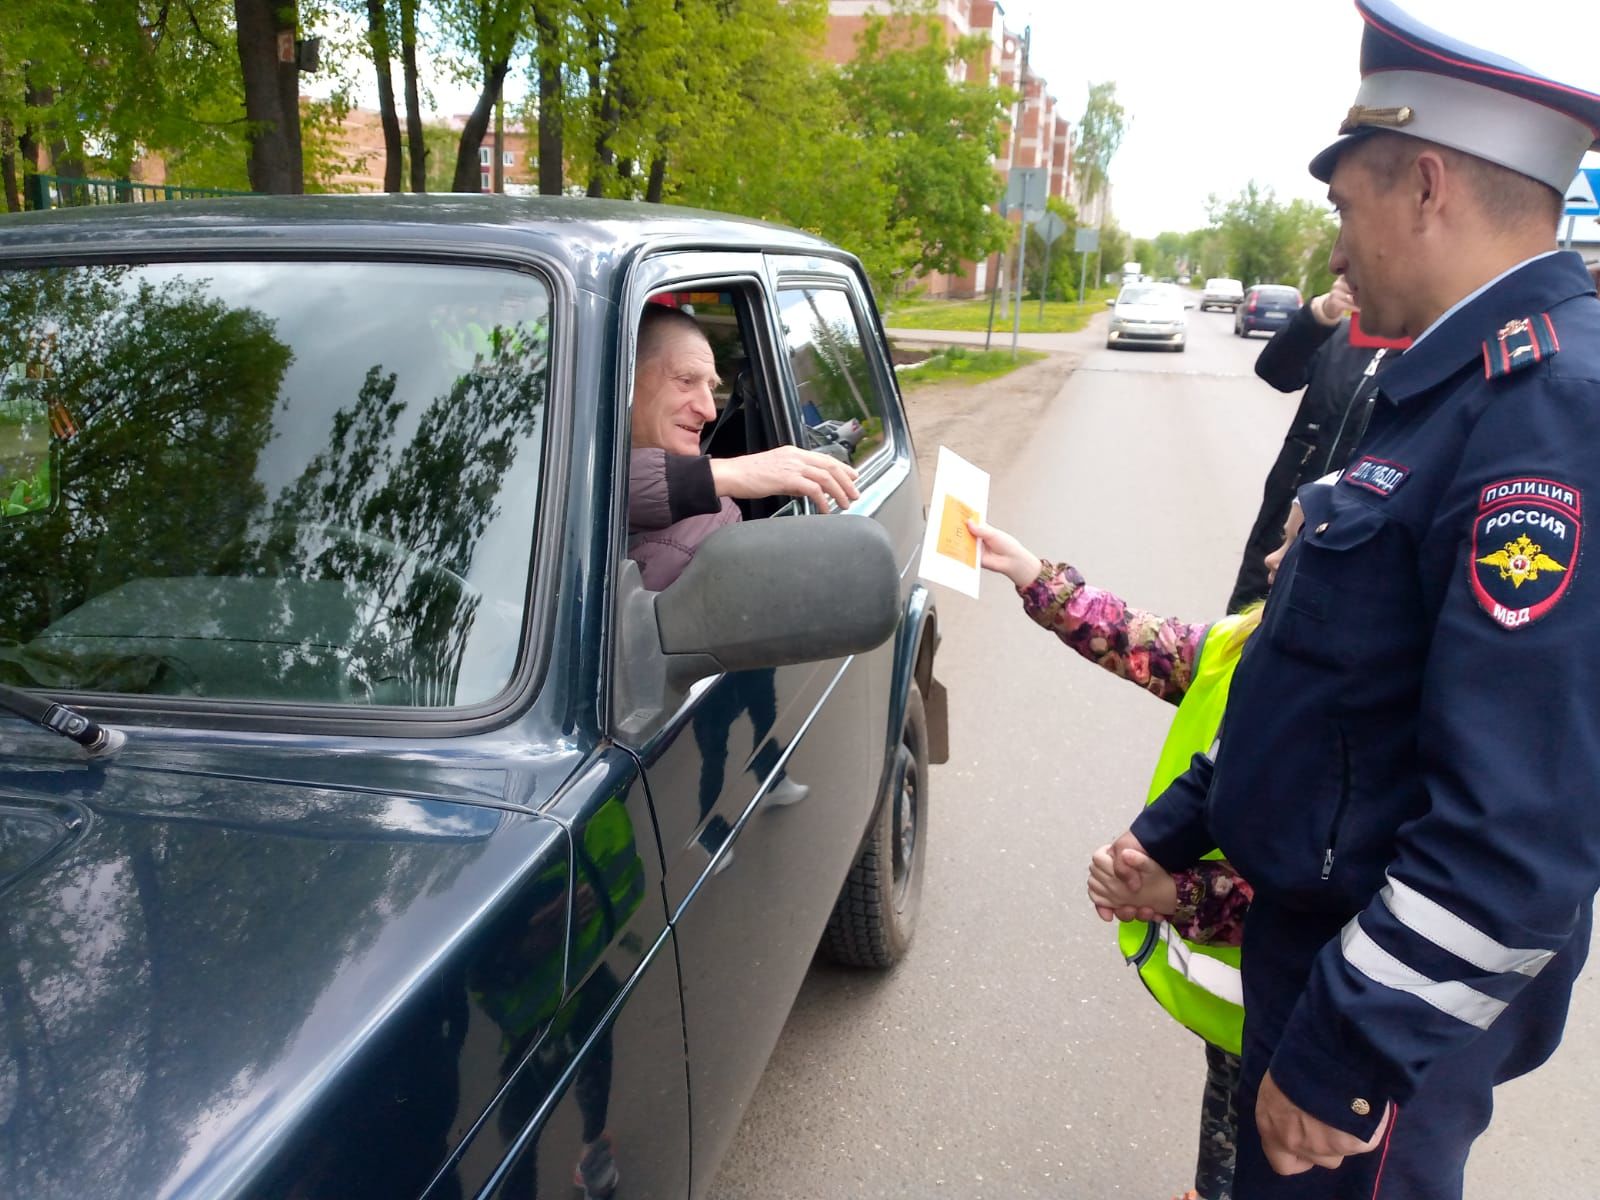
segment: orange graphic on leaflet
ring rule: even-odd
[[[977,567],[977,543],[967,526],[967,520],[977,520],[980,515],[976,510],[952,497],[946,496],[940,522],[940,529],[936,547],[938,553],[956,560],[970,567]]]

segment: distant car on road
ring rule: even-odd
[[[1241,281],[1229,278],[1211,278],[1206,281],[1199,307],[1202,312],[1214,307],[1235,311],[1242,299],[1244,290]]]
[[[1257,284],[1247,290],[1242,301],[1235,311],[1234,334],[1244,337],[1258,330],[1274,331],[1284,325],[1303,303],[1299,290],[1289,285]]]
[[[1112,308],[1106,347],[1114,348],[1137,343],[1163,346],[1181,352],[1185,349],[1187,325],[1186,311],[1190,303],[1174,285],[1157,283],[1136,283],[1123,286],[1115,301],[1108,301]]]

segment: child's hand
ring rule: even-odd
[[[1100,848],[1091,857],[1088,890],[1089,897],[1103,920],[1115,919],[1152,921],[1171,915],[1177,908],[1177,892],[1173,877],[1142,850],[1131,846],[1111,844]]]
[[[1000,573],[1012,581],[1015,586],[1023,587],[1035,580],[1041,569],[1041,560],[1026,549],[1013,537],[1002,530],[975,520],[968,520],[967,525],[969,530],[982,546],[981,562],[984,569]]]

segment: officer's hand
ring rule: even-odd
[[[1313,316],[1324,326],[1332,326],[1354,309],[1353,296],[1342,274],[1334,282],[1329,292],[1315,298],[1311,306]]]
[[[1393,1109],[1387,1106],[1377,1129],[1371,1138],[1365,1141],[1321,1122],[1296,1105],[1278,1088],[1269,1070],[1264,1076],[1258,1093],[1255,1117],[1264,1152],[1274,1171],[1281,1175],[1300,1174],[1316,1166],[1336,1169],[1346,1157],[1371,1151],[1383,1140]]]
[[[969,520],[966,525],[973,536],[983,547],[981,562],[983,568],[1004,575],[1017,587],[1025,587],[1037,578],[1042,567],[1041,560],[1009,534],[997,528],[975,520]]]
[[[772,450],[731,458],[715,458],[711,460],[713,479],[717,494],[738,499],[754,499],[783,495],[808,497],[823,513],[830,510],[830,501],[842,509],[860,496],[854,482],[858,475],[855,469],[827,455],[793,446],[781,446]]]

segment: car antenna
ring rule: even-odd
[[[66,705],[39,697],[22,689],[0,683],[0,709],[5,709],[83,746],[90,758],[104,757],[114,754],[126,741],[126,734],[102,726],[84,714]]]

